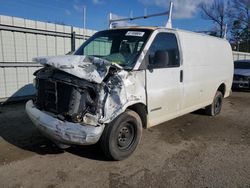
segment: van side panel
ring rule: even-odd
[[[179,38],[182,51],[183,63],[183,77],[184,87],[183,108],[183,112],[187,113],[196,109],[201,108],[212,103],[215,94],[217,90],[221,84],[225,84],[226,88],[224,97],[226,97],[230,94],[233,76],[233,62],[232,51],[230,45],[226,40],[201,34],[183,31],[177,31]]]

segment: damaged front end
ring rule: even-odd
[[[40,110],[52,113],[54,114],[54,116],[63,121],[66,120],[75,123],[84,123],[88,122],[88,124],[94,125],[98,122],[93,117],[91,122],[88,119],[97,115],[97,105],[99,97],[98,95],[100,91],[100,85],[89,82],[51,67],[46,67],[36,73],[36,80],[37,96],[34,102],[35,106]]]
[[[64,56],[54,57],[36,58],[35,61],[46,66],[35,73],[35,86],[37,90],[36,98],[32,101],[28,101],[26,105],[26,111],[33,122],[39,129],[42,133],[57,143],[68,144],[74,144],[87,145],[96,143],[100,138],[106,124],[111,121],[125,110],[126,107],[136,102],[145,101],[144,96],[139,95],[143,93],[143,87],[136,86],[136,77],[128,72],[109,62],[96,57],[78,56]]]

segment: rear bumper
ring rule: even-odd
[[[41,111],[35,107],[32,100],[31,100],[26,103],[26,111],[28,115],[32,121],[41,132],[47,137],[51,139],[51,140],[59,143],[71,145],[71,144],[84,145],[89,145],[97,143],[104,129],[104,125],[93,126],[87,125],[82,125],[77,123],[73,123],[65,121],[62,121],[47,114]]]

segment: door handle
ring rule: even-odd
[[[180,70],[180,82],[183,82],[183,70]]]

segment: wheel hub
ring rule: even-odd
[[[131,143],[134,137],[134,132],[131,126],[132,125],[127,124],[121,128],[118,134],[118,147],[119,145],[120,149],[124,149],[128,147]]]
[[[219,98],[218,98],[215,103],[215,113],[218,113],[220,111],[222,100]]]

